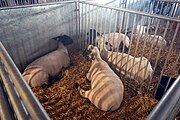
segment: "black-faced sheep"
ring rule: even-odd
[[[71,44],[73,41],[71,38],[65,35],[56,38],[54,39],[59,39],[59,43],[57,50],[56,50],[41,57],[37,59],[27,66],[22,75],[29,85],[32,87],[40,86],[44,84],[48,84],[49,80],[49,78],[53,78],[59,74],[62,69],[68,67],[70,64],[70,60],[67,48],[63,45]]]
[[[87,98],[98,108],[103,111],[112,111],[117,110],[120,106],[123,99],[124,89],[123,83],[122,82],[118,76],[113,72],[109,66],[100,56],[100,54],[98,48],[94,46],[90,45],[89,45],[87,49],[84,51],[83,55],[88,58],[91,59],[92,59],[92,63],[88,73],[87,74],[87,80],[88,78],[91,82],[91,89],[86,91],[81,88],[78,83],[75,83],[76,89],[77,87],[81,96]]]

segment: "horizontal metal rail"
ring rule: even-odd
[[[159,0],[157,1],[163,2],[176,3],[180,3],[180,1],[175,0],[177,1],[173,0]],[[158,0],[154,0],[156,1]]]
[[[32,4],[26,5],[16,6],[8,7],[4,7],[0,8],[0,10],[4,10],[13,9],[25,8],[32,7],[43,6],[54,5],[63,4],[74,3],[77,1],[62,1],[64,2],[60,1],[62,2],[56,2],[44,3]]]
[[[50,119],[43,107],[42,107],[40,103],[37,99],[33,93],[31,89],[25,81],[22,76],[18,69],[9,55],[1,42],[0,43],[0,57],[4,64],[12,80],[13,81],[16,88],[29,114],[32,119],[37,119],[48,120]]]
[[[9,102],[8,104],[8,100],[5,93],[3,89],[3,87],[1,83],[1,79],[0,81],[0,119],[3,120],[15,120],[14,116],[13,115],[13,110],[12,112]]]
[[[163,97],[158,103],[156,106],[149,115],[147,119],[148,120],[170,120],[174,118],[178,113],[179,111],[180,113],[180,76],[179,76],[170,88]]]
[[[119,11],[126,12],[139,15],[143,15],[144,16],[156,18],[165,20],[177,22],[180,22],[180,19],[170,17],[166,16],[166,17],[161,15],[151,14],[153,13],[148,13],[137,11],[127,9],[121,8],[111,7],[109,6],[96,3],[92,3],[83,1],[80,1],[80,3],[91,5],[100,7],[105,8],[106,8]]]
[[[11,81],[9,76],[4,67],[2,63],[0,61],[0,72],[2,79],[2,83],[3,83],[5,88],[7,92],[7,94],[9,97],[9,99],[13,108],[15,115],[16,113],[17,119],[30,119],[25,110],[22,104],[21,105],[21,101],[16,91],[12,82]]]

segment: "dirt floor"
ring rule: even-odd
[[[56,81],[49,87],[41,87],[31,88],[49,115],[51,119],[55,120],[62,119],[75,119],[73,120],[80,119],[93,120],[100,119],[107,120],[105,119],[114,120],[144,120],[153,108],[157,103],[158,101],[152,97],[154,93],[158,80],[166,59],[170,46],[172,38],[172,31],[169,31],[169,38],[167,35],[167,40],[168,44],[167,47],[163,48],[160,54],[160,58],[158,59],[157,64],[152,81],[147,80],[142,82],[143,84],[141,84],[124,79],[122,80],[124,84],[125,88],[125,92],[123,101],[120,108],[116,111],[111,113],[109,112],[104,112],[95,107],[89,100],[81,97],[77,90],[73,88],[74,83],[77,82],[85,89],[89,89],[90,85],[86,79],[86,73],[88,72],[91,63],[85,60],[82,55],[82,51],[77,50],[70,53],[71,61],[71,66],[62,72],[60,79]],[[180,61],[174,69],[173,67],[178,56],[180,48],[180,36],[175,41],[175,42],[166,66],[163,75],[167,75],[176,78],[179,74],[178,72],[180,68]],[[159,50],[157,46],[152,47],[152,51],[150,51],[151,48],[151,44],[147,43],[143,53],[142,50],[145,41],[140,40],[138,47],[137,53],[137,57],[142,55],[148,58],[149,52],[152,52],[150,59],[149,59],[153,67],[156,62],[156,57]],[[137,40],[133,40],[132,48],[130,52],[132,56],[135,51],[135,47]],[[140,91],[139,87],[142,85],[142,89]],[[133,88],[137,88],[134,92]]]

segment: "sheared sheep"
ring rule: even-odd
[[[113,111],[117,110],[120,106],[123,99],[124,89],[124,88],[123,84],[119,77],[113,72],[109,66],[100,56],[100,54],[98,48],[92,45],[89,45],[87,49],[84,51],[83,55],[89,59],[92,59],[92,62],[91,67],[88,73],[87,74],[87,80],[88,78],[91,82],[91,89],[86,91],[80,87],[78,83],[75,83],[75,88],[78,88],[79,92],[81,96],[87,98],[98,108],[103,111]]]
[[[108,51],[106,48],[108,47],[104,47],[104,49],[103,50],[103,46],[107,46],[105,45],[107,44],[103,45],[103,39],[99,39],[98,44],[102,58],[109,63],[110,66],[115,69],[116,72],[120,72],[123,75],[127,76],[128,78],[135,79],[139,79],[143,80],[148,78],[151,77],[153,70],[151,65],[147,58],[143,57],[135,58],[132,56],[124,53],[114,52]],[[146,71],[146,67],[147,65],[147,69]]]
[[[27,66],[22,75],[29,85],[32,87],[40,86],[44,84],[48,84],[50,78],[54,78],[55,77],[61,72],[62,68],[65,68],[69,66],[70,64],[70,60],[67,48],[63,45],[71,44],[73,41],[71,38],[65,35],[63,36],[62,36],[54,38],[55,39],[59,39],[59,43],[57,50],[56,50],[41,57],[37,59]]]
[[[109,33],[101,35],[97,32],[96,31],[95,29],[90,29],[90,34],[89,36],[89,33],[87,33],[88,37],[90,36],[90,44],[95,45],[95,42],[99,40],[97,39],[104,38],[104,41],[109,43],[110,44],[111,44],[113,52],[114,51],[116,51],[123,52],[123,45],[124,47],[124,52],[126,53],[128,52],[129,48],[129,46],[130,42],[129,37],[122,33]]]
[[[145,41],[146,39],[148,43],[149,42],[155,45],[155,46],[159,46],[160,48],[160,46],[165,47],[167,43],[165,39],[161,36],[157,35],[144,35],[142,36]]]

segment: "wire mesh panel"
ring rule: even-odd
[[[171,78],[176,79],[180,73],[180,66],[179,62],[180,56],[179,40],[180,26],[180,20],[175,18],[165,17],[153,14],[124,9],[129,7],[136,8],[137,1],[133,0],[133,6],[130,1],[121,0],[122,4],[118,4],[120,8],[116,8],[98,4],[80,1],[72,2],[72,1],[60,3],[50,3],[35,5],[6,8],[1,8],[0,13],[1,14],[0,18],[2,21],[0,24],[0,39],[18,68],[22,72],[27,65],[37,58],[52,51],[57,48],[57,42],[51,39],[64,34],[65,34],[73,38],[75,45],[72,49],[74,51],[70,54],[71,60],[71,66],[64,71],[62,75],[61,81],[58,81],[51,86],[43,88],[43,87],[32,88],[32,89],[52,119],[101,119],[105,118],[110,119],[117,118],[122,119],[137,118],[145,110],[145,116],[144,114],[139,118],[144,119],[157,102],[154,98],[154,92],[159,90],[157,86],[163,86],[163,92],[164,94],[172,83]],[[103,59],[107,61],[111,67],[119,76],[125,87],[125,92],[121,108],[113,113],[105,112],[98,110],[87,100],[80,97],[78,92],[72,88],[72,87],[76,80],[86,86],[83,82],[87,80],[86,75],[88,68],[90,62],[86,62],[82,57],[82,51],[77,51],[79,45],[82,50],[90,44],[93,44],[99,47],[102,52]],[[9,75],[6,75],[3,80],[5,81],[7,76],[11,75],[18,92],[22,94],[22,90],[30,89],[25,83],[22,77],[10,58],[2,57],[3,61],[1,64],[1,75],[4,69]],[[103,42],[103,46],[101,48],[97,38],[101,38]],[[162,84],[161,81],[168,77],[167,85]],[[146,110],[142,109],[144,106],[139,105],[138,102],[145,105]],[[105,56],[106,51],[109,46],[108,53],[109,56]],[[1,52],[1,56],[6,55],[5,52]],[[134,111],[126,110],[134,107]],[[134,67],[138,71],[136,72],[132,71]],[[143,5],[148,5],[146,0]],[[143,11],[139,8],[134,10]],[[7,84],[5,88],[9,88]],[[137,117],[133,117],[136,113]],[[24,105],[27,109],[27,104]],[[34,113],[29,107],[30,111]],[[150,9],[144,9],[148,11]],[[116,41],[122,41],[119,43]],[[151,73],[147,75],[146,73]]]
[[[160,16],[145,14],[146,13],[136,12],[132,11],[123,9],[115,9],[101,5],[90,4],[83,2],[79,5],[81,6],[80,13],[81,17],[80,21],[81,25],[80,30],[82,47],[84,47],[95,42],[96,42],[96,38],[98,34],[91,31],[94,30],[101,35],[106,35],[114,33],[123,33],[130,38],[129,44],[130,43],[128,54],[134,57],[138,57],[142,58],[143,57],[147,58],[150,62],[152,66],[153,70],[152,77],[149,79],[144,81],[138,80],[134,82],[132,80],[128,81],[128,85],[129,83],[133,84],[133,88],[137,91],[142,91],[150,93],[153,95],[156,89],[157,82],[165,75],[177,78],[179,74],[178,72],[180,68],[179,61],[179,55],[180,49],[178,46],[180,38],[179,33],[179,20],[177,19],[161,17]],[[110,36],[106,41],[114,41],[116,45],[114,37]],[[138,29],[139,26],[146,26],[146,31],[144,27],[144,32],[142,32],[142,29]],[[86,34],[90,32],[92,34]]]

